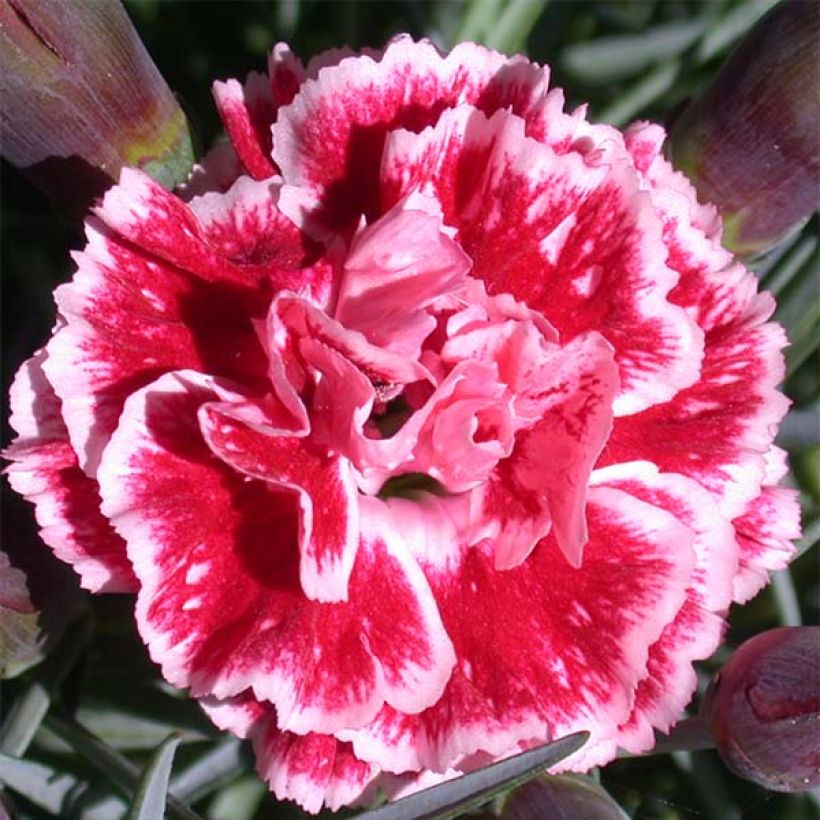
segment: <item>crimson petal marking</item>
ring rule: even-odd
[[[502,110],[488,120],[470,105],[443,112],[437,124],[418,135],[400,130],[389,135],[382,164],[382,180],[388,203],[416,188],[442,202],[445,223],[458,229],[458,239],[474,263],[472,275],[483,280],[490,294],[508,293],[542,313],[566,341],[588,330],[599,331],[614,347],[621,374],[621,389],[615,405],[615,416],[633,413],[668,399],[697,380],[704,334],[682,308],[666,300],[679,276],[663,263],[668,253],[662,239],[662,225],[646,192],[639,190],[639,179],[624,148],[605,165],[589,165],[579,153],[557,154],[548,146],[524,136],[524,121]]]
[[[82,468],[93,478],[101,452],[116,425],[126,396],[166,371],[190,367],[235,379],[262,393],[267,386],[267,359],[252,323],[254,315],[264,317],[268,300],[264,289],[242,288],[226,283],[208,283],[128,246],[93,219],[85,226],[89,242],[84,252],[74,256],[79,268],[72,282],[57,289],[55,299],[65,322],[48,344],[44,371],[62,402],[62,412]]]
[[[768,582],[770,573],[785,568],[794,556],[795,552],[794,540],[801,536],[799,495],[798,491],[787,488],[764,486],[759,496],[748,503],[743,514],[733,521],[740,546],[740,564],[738,573],[734,580],[733,597],[739,603],[745,603],[760,591]]]
[[[707,334],[702,376],[697,384],[681,392],[665,405],[654,407],[634,416],[618,419],[601,459],[601,466],[643,459],[652,460],[663,472],[683,474],[695,479],[716,497],[723,515],[730,520],[743,514],[747,503],[758,495],[765,470],[765,459],[778,424],[787,411],[789,401],[775,389],[785,373],[781,350],[787,343],[782,327],[771,323],[761,324],[755,300],[747,309],[750,318],[711,331]]]
[[[300,582],[307,597],[317,601],[330,602],[348,600],[348,584],[354,561],[359,538],[359,522],[358,495],[347,459],[315,451],[309,440],[290,430],[257,427],[242,417],[231,403],[205,403],[199,409],[200,428],[210,449],[223,461],[242,473],[297,492],[299,509]]]
[[[82,472],[60,414],[60,402],[41,369],[45,353],[42,349],[20,367],[10,391],[11,425],[19,435],[2,455],[12,462],[5,470],[11,486],[33,504],[42,539],[53,549],[58,558],[70,564],[80,576],[82,586],[94,592],[133,592],[138,586],[126,554],[126,546],[100,512],[100,499],[97,484]]]
[[[424,202],[424,197],[410,197],[355,236],[346,262],[335,317],[344,327],[362,332],[371,343],[417,359],[423,341],[435,327],[435,319],[423,311],[437,299],[459,290],[465,284],[471,261],[458,245],[444,232],[436,201]]]
[[[487,482],[476,491],[482,511],[479,519],[497,521],[499,529],[494,538],[496,569],[509,569],[520,564],[551,529],[567,561],[576,568],[581,564],[583,548],[588,536],[585,515],[588,478],[612,428],[612,403],[619,386],[617,368],[613,361],[611,348],[599,334],[591,333],[574,340],[540,368],[549,375],[542,382],[542,418],[529,429],[519,433],[512,456],[499,463]]]
[[[681,609],[692,575],[694,563],[693,532],[669,513],[617,489],[598,487],[590,489],[588,512],[590,538],[582,567],[574,569],[564,560],[553,537],[543,540],[524,563],[506,572],[496,572],[491,543],[462,549],[460,561],[423,566],[456,649],[457,665],[442,698],[416,718],[391,716],[386,708],[372,725],[340,735],[353,743],[357,757],[390,768],[397,763],[442,772],[478,750],[493,756],[506,754],[525,741],[550,738],[581,730],[591,731],[590,743],[566,764],[581,770],[615,755],[611,740],[631,713],[636,685],[645,676],[649,649]],[[452,553],[452,544],[442,544],[442,548]]]
[[[250,72],[244,86],[232,79],[225,82],[215,81],[212,90],[217,109],[233,146],[247,171],[256,180],[265,180],[276,173],[276,168],[270,158],[272,147],[270,127],[276,116],[276,108],[268,78],[256,72]]]
[[[280,728],[302,734],[313,731],[327,733],[368,723],[385,702],[406,713],[417,713],[438,700],[454,665],[453,651],[426,580],[376,499],[363,499],[362,533],[351,578],[348,603],[322,604],[304,597],[299,580],[298,514],[294,497],[234,471],[210,452],[197,425],[198,407],[209,401],[229,399],[230,390],[210,378],[191,372],[168,374],[132,396],[126,404],[120,424],[106,449],[99,475],[105,513],[124,538],[141,586],[136,609],[139,631],[169,682],[192,690],[194,696],[230,697],[251,688],[255,698],[275,704]]]
[[[334,810],[349,805],[366,802],[370,784],[378,773],[378,768],[357,758],[349,744],[341,742],[331,735],[312,733],[301,735],[277,729],[275,709],[269,704],[257,701],[249,691],[228,699],[202,698],[199,703],[210,719],[221,729],[253,742],[257,772],[269,784],[279,800],[294,800],[307,811],[318,812],[324,805]]]
[[[652,748],[655,742],[654,730],[667,731],[677,721],[696,688],[697,680],[692,662],[706,658],[717,648],[723,635],[724,617],[732,601],[732,584],[737,570],[738,544],[731,524],[724,518],[710,493],[693,480],[680,475],[663,474],[649,462],[636,462],[595,471],[592,477],[592,485],[614,487],[670,512],[695,533],[694,546],[696,561],[686,598],[680,610],[650,650],[646,676],[637,687],[635,704],[630,718],[619,730],[618,745],[636,754]]]
[[[290,287],[296,289],[312,284],[309,276],[315,272],[301,270],[314,264],[320,253],[319,246],[308,239],[296,225],[280,211],[281,185],[277,179],[258,181],[242,176],[224,194],[212,192],[192,199],[189,203],[190,212],[196,217],[203,241],[212,249],[231,264],[270,271],[277,289]]]
[[[274,719],[269,719],[252,734],[254,750],[257,760],[257,769],[261,778],[267,782],[279,800],[292,799],[308,812],[316,814],[325,806],[334,811],[342,807],[367,802],[371,784],[379,772],[377,767],[358,759],[351,746],[338,740],[331,735],[312,733],[301,735],[278,730]]]
[[[234,283],[238,286],[256,286],[282,270],[280,265],[252,264],[242,261],[238,264],[223,256],[218,249],[209,245],[192,207],[160,186],[143,173],[134,169],[124,168],[121,173],[119,184],[109,189],[95,213],[103,222],[125,239],[143,251],[206,280],[224,283]],[[253,239],[243,241],[245,249],[253,245],[264,250],[269,258],[272,254],[272,248],[285,249],[286,254],[293,254],[281,236],[265,247],[264,242]],[[268,180],[267,184],[274,205],[278,205],[280,180]],[[228,200],[229,205],[235,205],[241,210],[245,203],[234,193]],[[255,190],[255,186],[239,180],[239,191]],[[295,253],[305,253],[300,243]],[[267,217],[276,210],[270,207]],[[211,209],[215,200],[210,198]]]
[[[316,78],[305,81],[292,104],[282,109],[273,128],[274,157],[287,183],[314,188],[323,200],[328,221],[338,227],[357,221],[360,213],[366,214],[370,222],[383,212],[378,183],[378,163],[386,133],[399,127],[417,131],[436,122],[443,110],[466,101],[492,110],[509,106],[522,112],[541,96],[548,79],[548,71],[530,65],[523,57],[510,58],[472,44],[460,44],[444,57],[427,41],[415,43],[405,36],[394,39],[381,54],[366,54],[350,59],[331,59],[328,67],[318,71],[308,66],[308,76],[315,72]]]

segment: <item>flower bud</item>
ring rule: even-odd
[[[529,781],[512,792],[504,804],[500,820],[543,820],[547,818],[583,818],[587,820],[625,820],[628,816],[606,792],[592,780],[584,777],[544,775]]]
[[[738,46],[705,93],[686,108],[674,124],[671,135],[672,160],[696,185],[700,200],[714,203],[721,210],[725,226],[724,244],[739,254],[752,255],[765,251],[805,221],[820,204],[820,88],[817,57],[820,52],[820,4],[803,0],[786,0],[777,5],[756,24]]]
[[[17,568],[12,566],[6,553],[0,550],[0,680],[15,677],[40,659],[40,641],[39,616],[31,601],[25,574]]]
[[[702,702],[701,716],[711,727],[717,749],[727,766],[740,776],[776,791],[790,792],[805,790],[820,784],[820,627],[783,627],[762,633],[743,643],[713,680]]]
[[[169,189],[185,179],[194,159],[186,117],[141,42],[119,0],[100,2],[93,0],[0,0],[0,95],[3,101],[1,125],[2,153],[59,204],[83,210],[116,179],[123,165],[137,166]]]

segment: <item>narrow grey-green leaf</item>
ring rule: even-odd
[[[208,807],[207,816],[209,820],[251,820],[256,814],[259,805],[267,792],[266,785],[256,776],[246,776],[219,791]]]
[[[738,39],[765,13],[779,0],[747,0],[731,10],[723,18],[708,29],[698,46],[696,58],[701,63],[705,62],[724,51]]]
[[[485,803],[501,791],[512,788],[534,777],[580,749],[589,737],[588,732],[579,732],[503,760],[484,768],[417,793],[359,816],[361,820],[443,820],[456,817]]]
[[[640,34],[602,37],[576,44],[565,49],[561,58],[561,65],[578,79],[592,83],[607,83],[633,76],[655,62],[672,58],[682,53],[697,40],[707,26],[706,19],[697,19],[689,21],[661,25]]]
[[[241,742],[230,736],[210,749],[173,778],[170,791],[180,799],[192,803],[211,793],[222,785],[231,781],[248,771],[248,763],[243,759]]]
[[[499,18],[493,22],[485,38],[485,43],[488,47],[499,50],[503,53],[511,54],[524,49],[528,38],[531,31],[547,4],[547,0],[510,0]]]
[[[79,709],[77,713],[78,721],[105,742],[117,750],[148,750],[156,748],[170,734],[176,731],[182,743],[205,740],[207,736],[194,730],[181,731],[178,726],[166,721],[154,719],[153,716],[132,714],[114,707],[98,706],[86,706]]]
[[[45,725],[67,743],[83,758],[104,774],[128,796],[132,795],[137,789],[140,782],[141,772],[137,766],[117,751],[106,744],[75,721],[65,720],[50,713],[45,720]],[[168,800],[168,815],[177,820],[198,820],[198,816],[188,806],[171,796]]]
[[[26,798],[37,806],[58,816],[66,796],[78,785],[78,780],[72,775],[61,773],[50,767],[45,765],[0,754],[0,780],[12,790]]]
[[[159,747],[153,755],[142,775],[132,804],[127,816],[127,820],[155,820],[164,817],[168,793],[169,783],[174,756],[181,739],[179,735],[171,735]]]
[[[618,127],[622,127],[637,114],[667,92],[673,85],[678,75],[680,64],[679,60],[672,60],[658,65],[637,81],[600,114],[600,119]]]
[[[22,757],[43,720],[51,703],[51,697],[45,686],[40,681],[34,681],[17,698],[6,716],[0,729],[0,752],[16,757]]]

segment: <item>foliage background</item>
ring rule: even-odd
[[[549,2],[542,0],[381,0],[201,2],[126,0],[127,8],[148,49],[191,119],[200,151],[221,133],[210,95],[210,82],[264,69],[266,52],[276,40],[287,40],[303,58],[339,44],[379,46],[400,30],[431,38],[444,48],[461,39],[476,39],[510,53],[520,50],[553,67],[553,83],[565,88],[570,105],[589,101],[592,118],[623,125],[635,118],[663,119],[705,86],[741,34],[773,4],[773,0],[711,0],[707,2],[648,0]],[[59,777],[5,793],[8,808],[22,818],[62,817],[115,818],[152,750],[174,729],[182,734],[173,769],[172,790],[204,817],[219,820],[303,817],[297,808],[277,804],[254,776],[251,752],[231,739],[220,738],[194,704],[162,683],[134,631],[131,600],[107,596],[91,600],[77,589],[72,574],[54,562],[37,539],[30,509],[4,488],[3,541],[17,565],[29,571],[31,590],[47,632],[54,635],[44,662],[2,686],[1,750],[9,754],[26,750],[25,758]],[[777,625],[820,622],[820,586],[816,552],[808,549],[817,538],[820,491],[818,316],[818,226],[816,217],[799,233],[753,266],[780,301],[778,315],[793,339],[786,390],[795,403],[779,442],[790,450],[792,481],[801,487],[807,535],[801,543],[802,556],[749,605],[733,612],[725,647],[702,670],[703,684],[736,645],[748,636]],[[67,250],[82,246],[78,225],[66,222],[26,181],[4,163],[2,177],[3,348],[2,359],[3,396],[19,363],[45,341],[55,318],[50,291],[73,273]],[[731,776],[713,752],[682,752],[617,761],[595,775],[633,818],[784,819],[817,818],[817,797],[776,795]],[[57,782],[66,786],[50,805],[44,795]],[[76,733],[74,718],[94,736]],[[11,436],[4,416],[3,442]]]

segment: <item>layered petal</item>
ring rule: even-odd
[[[733,521],[740,547],[739,570],[734,580],[733,597],[738,603],[744,603],[755,595],[768,583],[771,572],[785,568],[795,555],[795,539],[799,538],[801,533],[799,495],[798,491],[790,488],[765,486],[757,497],[748,503],[742,515]]]
[[[318,451],[303,431],[254,425],[254,417],[237,410],[234,402],[208,402],[199,409],[199,419],[204,438],[211,450],[223,461],[244,475],[265,481],[269,485],[297,492],[299,514],[300,582],[307,597],[320,601],[345,601],[348,597],[348,583],[353,566],[359,535],[359,508],[358,496],[348,460]]]
[[[732,582],[737,570],[739,548],[732,526],[722,515],[711,494],[693,480],[682,476],[661,473],[656,466],[646,462],[636,462],[596,471],[592,485],[618,488],[671,513],[694,532],[695,564],[683,605],[650,649],[646,675],[637,685],[635,702],[629,719],[619,729],[617,744],[634,754],[646,751],[655,744],[654,730],[668,731],[677,721],[696,688],[697,681],[692,662],[709,657],[720,643],[723,633],[724,617],[731,603]]]
[[[126,555],[125,544],[100,511],[100,499],[97,484],[83,473],[68,438],[68,433],[60,414],[60,402],[44,375],[42,366],[46,353],[42,349],[19,369],[11,390],[11,425],[19,434],[3,454],[11,463],[5,470],[11,486],[33,504],[41,536],[60,559],[72,565],[80,577],[82,586],[94,592],[129,592],[136,589],[137,583]]]
[[[299,580],[298,515],[293,494],[235,471],[211,453],[200,433],[196,414],[205,402],[230,400],[231,387],[193,373],[169,374],[129,398],[119,426],[106,450],[99,473],[105,512],[125,539],[141,588],[137,603],[137,620],[142,635],[167,678],[177,686],[190,686],[193,694],[230,697],[247,689],[276,706],[280,728],[298,732],[327,732],[368,722],[386,702],[409,714],[422,710],[437,700],[453,665],[452,646],[445,632],[428,584],[400,538],[383,521],[381,502],[365,499],[360,538],[347,603],[323,604],[304,597]]]
[[[385,708],[374,723],[358,731],[338,734],[352,743],[357,756],[393,771],[430,768],[440,772],[477,751],[499,756],[532,739],[553,737],[585,728],[593,734],[589,744],[571,762],[579,769],[602,761],[601,748],[606,738],[617,736],[618,726],[630,716],[636,685],[645,674],[649,648],[659,637],[664,625],[681,609],[694,565],[693,532],[671,514],[620,490],[600,487],[590,491],[588,511],[590,538],[581,568],[575,569],[564,560],[553,537],[542,541],[523,564],[504,572],[495,571],[492,543],[464,550],[445,564],[423,564],[459,658],[445,692],[436,704],[415,718]]]
[[[616,416],[625,415],[665,401],[698,379],[704,334],[681,307],[671,304],[666,297],[679,278],[665,263],[667,251],[662,241],[662,226],[625,150],[608,165],[588,165],[579,153],[558,154],[549,147],[525,136],[524,121],[507,112],[498,112],[490,119],[468,105],[443,113],[435,126],[419,134],[399,130],[389,136],[382,165],[382,183],[390,201],[416,188],[441,200],[446,223],[458,229],[457,239],[473,261],[472,275],[483,280],[490,294],[507,293],[542,313],[566,341],[590,329],[601,333],[614,348],[620,371],[621,389],[615,405]]]
[[[483,524],[496,522],[498,529],[493,535],[496,567],[503,570],[516,566],[526,558],[538,542],[552,530],[563,554],[573,567],[580,567],[583,548],[588,538],[585,508],[589,476],[612,427],[612,403],[619,386],[618,374],[609,345],[597,333],[578,338],[542,363],[538,370],[539,379],[529,386],[533,394],[537,383],[542,407],[539,420],[518,436],[511,456],[502,461],[476,494]]]

